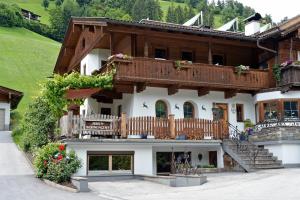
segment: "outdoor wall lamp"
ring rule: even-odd
[[[204,105],[202,105],[201,109],[202,107],[202,110],[206,111],[206,109]]]
[[[178,105],[179,104],[175,104],[175,109],[179,110],[180,109]]]

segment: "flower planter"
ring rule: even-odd
[[[142,136],[140,135],[128,135],[127,138],[130,139],[142,139]]]

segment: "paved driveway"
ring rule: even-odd
[[[174,188],[154,183],[137,180],[131,180],[112,182],[98,182],[90,183],[90,188],[98,192],[100,196],[116,200],[196,200],[300,200],[300,169],[282,169],[278,170],[261,171],[254,173],[228,173],[209,175],[208,179],[209,182],[201,186],[190,187],[186,188]]]
[[[24,158],[22,153],[21,153],[13,142],[11,138],[10,132],[6,132],[0,131],[0,200],[69,200],[84,200],[105,199],[100,197],[96,194],[92,192],[88,193],[72,193],[56,189],[45,184],[38,179],[35,178],[33,172],[26,159]]]

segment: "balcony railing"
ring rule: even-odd
[[[223,89],[231,89],[251,91],[255,91],[268,88],[269,86],[269,75],[268,71],[264,70],[251,69],[239,75],[235,71],[235,67],[227,66],[218,66],[214,65],[197,63],[189,64],[184,64],[180,67],[176,67],[175,62],[170,60],[159,60],[151,58],[134,58],[129,60],[115,59],[111,61],[116,69],[115,81],[136,82],[143,82],[151,84],[178,85],[185,87],[205,87]],[[108,70],[110,65],[106,67],[101,70],[103,72]]]
[[[300,86],[300,65],[292,65],[285,67],[281,69],[281,86]]]
[[[125,113],[120,117],[104,115],[93,115],[89,116],[73,115],[69,111],[69,114],[61,118],[60,125],[62,135],[69,138],[88,138],[92,137],[101,138],[118,138],[129,139],[134,138],[149,139],[186,139],[191,140],[214,139],[223,139],[228,137],[228,130],[226,124],[221,121],[215,121],[204,119],[174,119],[174,115],[170,115],[169,118],[158,118],[149,116],[133,117],[126,117]]]

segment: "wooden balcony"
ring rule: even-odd
[[[180,68],[176,67],[175,62],[170,60],[160,60],[149,58],[134,58],[129,60],[113,59],[111,62],[116,69],[115,82],[120,83],[124,82],[131,83],[144,83],[148,85],[157,85],[170,87],[171,86],[177,86],[180,88],[189,88],[193,89],[204,88],[212,90],[233,90],[251,92],[269,88],[269,73],[265,70],[261,70],[251,69],[239,75],[235,71],[235,67],[229,66],[220,66],[197,63],[180,65]],[[101,71],[105,71],[109,68],[104,67]]]
[[[291,65],[286,67],[285,67],[281,69],[281,81],[280,85],[282,86],[291,88],[292,87],[299,87],[300,85],[300,65]]]
[[[222,121],[215,121],[204,119],[174,119],[174,115],[170,115],[169,118],[158,118],[150,116],[132,117],[127,117],[124,112],[121,117],[102,115],[89,115],[91,116],[74,115],[69,112],[69,114],[64,116],[60,119],[60,128],[64,136],[68,138],[88,138],[92,137],[97,138],[116,138],[129,139],[133,138],[152,139],[163,139],[165,140],[178,139],[183,136],[187,140],[198,140],[209,139],[218,140],[228,138],[228,126]]]

